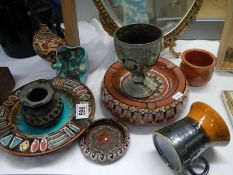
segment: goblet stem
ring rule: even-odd
[[[157,86],[155,82],[150,78],[144,74],[133,74],[133,75],[129,77],[124,80],[123,79],[122,85],[122,89],[125,94],[130,97],[133,98],[139,99],[146,98],[152,95],[155,91]]]
[[[143,74],[133,74],[132,76],[132,80],[133,80],[135,84],[143,84],[145,79],[145,75]]]

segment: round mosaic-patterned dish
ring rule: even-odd
[[[173,63],[165,59],[160,57],[157,62],[155,66],[147,73],[148,76],[154,79],[154,81],[157,85],[157,89],[154,94],[147,98],[143,99],[134,99],[129,97],[122,93],[121,84],[123,80],[127,78],[131,75],[122,65],[119,61],[115,62],[107,71],[104,77],[101,93],[102,100],[107,109],[117,118],[122,121],[132,124],[137,125],[153,125],[166,122],[171,120],[175,118],[176,114],[180,113],[186,103],[188,92],[188,85],[185,77],[181,70]]]
[[[63,110],[59,119],[55,124],[48,128],[39,128],[28,125],[24,118],[21,111],[22,105],[18,97],[20,91],[23,87],[19,88],[11,95],[4,102],[2,106],[0,106],[0,148],[6,151],[15,155],[22,156],[34,156],[47,154],[58,150],[70,144],[82,134],[86,130],[93,118],[95,110],[95,104],[94,97],[91,91],[85,85],[78,81],[62,78],[56,78],[52,80],[36,80],[39,81],[49,81],[55,89],[56,93],[62,101],[64,105]],[[79,118],[76,114],[76,104],[84,104],[82,103],[88,104],[88,113],[87,118]]]
[[[101,119],[94,122],[90,125],[80,143],[81,149],[84,155],[88,158],[96,162],[101,163],[111,163],[119,159],[125,154],[128,149],[130,140],[130,135],[128,130],[126,126],[120,122],[115,120],[109,119]]]

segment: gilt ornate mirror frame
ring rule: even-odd
[[[184,16],[182,20],[176,25],[176,27],[171,30],[171,31],[164,35],[164,49],[167,48],[168,48],[172,55],[176,56],[174,57],[178,57],[181,55],[173,49],[176,45],[176,41],[178,38],[187,28],[192,22],[192,21],[195,17],[200,9],[201,6],[204,1],[205,0],[194,0],[189,10]],[[109,35],[113,36],[115,31],[120,27],[120,25],[118,21],[114,21],[114,18],[113,20],[105,7],[107,6],[103,4],[103,0],[93,0],[99,12],[99,17],[105,31],[108,32]]]

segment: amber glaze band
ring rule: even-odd
[[[219,145],[225,145],[229,143],[230,139],[230,133],[228,128],[225,122],[222,118],[213,108],[206,104],[202,102],[196,102],[192,104],[188,117],[192,118],[194,120],[199,123],[199,126],[203,128],[208,136],[209,136],[210,141],[213,142],[217,143]]]

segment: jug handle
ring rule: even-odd
[[[202,173],[200,173],[200,174],[195,172],[192,166],[191,164],[190,167],[188,169],[189,173],[193,175],[207,175],[209,171],[210,167],[208,162],[204,157],[200,156],[198,159],[202,161],[204,164],[204,169]]]

